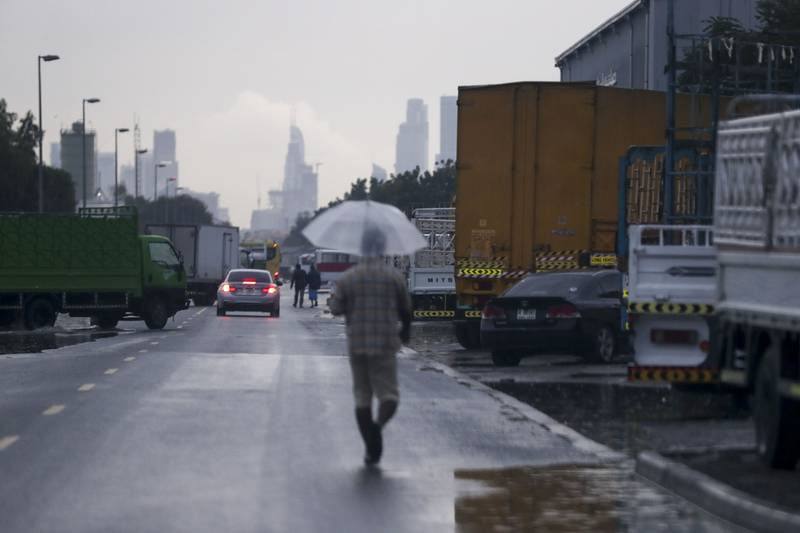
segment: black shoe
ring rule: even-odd
[[[365,463],[369,465],[377,464],[381,458],[383,449],[382,434],[382,428],[377,424],[373,424],[370,441],[365,458]]]

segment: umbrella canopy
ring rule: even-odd
[[[426,241],[419,231],[400,210],[393,206],[368,200],[366,201],[347,201],[329,209],[312,221],[303,230],[304,236],[316,246],[338,250],[346,253],[363,256],[400,255],[409,255],[426,246]]]

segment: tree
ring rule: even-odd
[[[0,98],[0,211],[38,211],[38,175],[36,151],[39,132],[34,117],[29,110],[17,125],[18,116],[8,110],[6,101]],[[44,201],[44,210],[48,212],[73,212],[75,207],[75,198],[74,187],[69,173],[46,166],[43,173]]]
[[[170,197],[161,196],[153,202],[142,197],[135,198],[129,195],[125,199],[124,204],[137,207],[140,229],[144,230],[145,225],[156,224],[169,224],[202,225],[213,223],[213,217],[203,202],[188,195],[181,195]]]

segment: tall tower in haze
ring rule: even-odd
[[[418,98],[412,98],[407,101],[406,121],[400,124],[396,142],[396,155],[395,170],[397,174],[419,167],[421,172],[428,169],[428,126],[427,107],[423,100]]]
[[[311,166],[305,162],[305,146],[303,134],[296,125],[291,125],[290,130],[290,137],[284,169],[283,192],[282,196],[284,217],[288,220],[290,227],[295,221],[299,213],[313,213],[318,207],[318,177]]]
[[[436,164],[438,165],[449,160],[456,161],[457,119],[457,96],[441,96],[440,101],[440,150],[436,157]]]
[[[176,153],[176,135],[174,130],[154,130],[153,139],[153,148],[152,163],[157,164],[163,162],[169,163],[167,166],[158,170],[158,195],[160,196],[166,193],[173,194],[175,189],[178,185],[177,181],[179,168]],[[167,192],[168,178],[176,178],[176,180],[172,185],[170,191]],[[151,193],[148,197],[152,197],[152,184],[150,184],[149,189]]]

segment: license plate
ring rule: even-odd
[[[536,309],[517,309],[517,320],[536,320]]]

